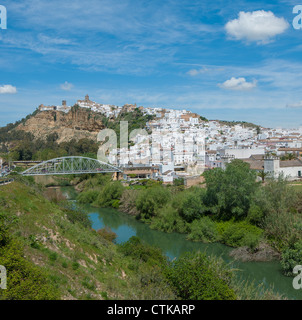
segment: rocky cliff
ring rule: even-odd
[[[15,130],[21,130],[32,133],[36,139],[45,139],[50,134],[57,133],[59,137],[57,142],[61,143],[67,141],[74,139],[78,140],[83,138],[96,139],[98,132],[104,128],[102,120],[102,115],[95,113],[87,109],[74,107],[67,113],[59,111],[47,111],[39,112],[25,122],[20,124]]]

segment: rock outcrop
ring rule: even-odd
[[[83,138],[95,139],[100,130],[104,129],[101,115],[93,112],[88,109],[74,107],[67,113],[59,111],[47,111],[39,112],[24,123],[20,124],[15,130],[21,130],[32,133],[35,139],[46,139],[47,136],[54,133],[58,134],[58,143],[69,141],[73,139],[79,140]]]
[[[275,260],[280,260],[280,253],[278,252],[267,244],[263,243],[261,243],[257,249],[257,250],[253,251],[249,248],[247,246],[241,247],[234,249],[230,252],[230,256],[238,260],[245,262],[265,262]]]

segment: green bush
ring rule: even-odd
[[[262,210],[258,205],[254,204],[252,204],[249,209],[247,217],[247,219],[250,223],[255,225],[257,226],[261,226],[263,221],[264,215],[263,211]]]
[[[72,264],[72,269],[74,270],[78,270],[80,266],[81,265],[77,262],[75,260]]]
[[[22,244],[15,240],[10,240],[5,246],[0,248],[0,264],[5,266],[7,270],[7,290],[0,290],[0,300],[55,300],[60,298],[59,292],[51,285],[47,274],[43,272],[40,268],[36,266],[24,259],[24,254]]]
[[[102,189],[97,198],[95,202],[96,205],[102,207],[110,207],[115,206],[115,208],[118,204],[116,200],[120,200],[121,197],[124,190],[123,186],[120,182],[116,181],[108,184]]]
[[[49,254],[49,260],[53,262],[57,260],[58,256],[59,255],[55,252],[53,252]]]
[[[229,246],[233,247],[248,246],[253,247],[256,242],[260,239],[263,232],[261,229],[248,223],[247,221],[236,222],[232,221],[225,222],[217,222],[218,231],[221,237],[221,242]]]
[[[206,206],[210,208],[211,212],[219,219],[228,220],[233,218],[238,220],[246,217],[254,194],[259,187],[259,183],[256,182],[256,173],[250,169],[249,165],[241,160],[236,159],[227,165],[226,169],[217,168],[205,171],[204,175],[207,187],[205,201]]]
[[[263,226],[266,236],[277,250],[282,251],[287,247],[291,247],[294,242],[301,238],[301,231],[295,227],[302,222],[301,209],[301,193],[295,190],[295,187],[289,186],[287,181],[280,176],[277,180],[269,181],[263,189],[261,194],[255,200],[258,206],[260,206],[264,213]]]
[[[301,240],[297,242],[291,247],[286,248],[282,253],[282,258],[281,263],[283,271],[285,275],[292,275],[293,269],[294,267],[298,265],[302,265],[302,240]]]
[[[107,227],[97,230],[97,233],[103,238],[111,242],[115,240],[117,236],[117,234],[112,231],[109,227]]]
[[[93,203],[97,199],[99,192],[100,191],[94,190],[86,190],[88,191],[84,191],[77,196],[77,199],[78,203],[84,203],[82,204],[89,203]]]
[[[147,263],[151,265],[160,265],[166,262],[166,258],[162,253],[162,251],[158,248],[149,245],[143,244],[141,240],[137,237],[133,236],[126,242],[118,246],[118,250],[125,256],[129,256],[137,260]]]
[[[204,215],[206,213],[207,209],[203,203],[202,198],[200,193],[195,192],[193,193],[188,193],[181,205],[179,209],[180,216],[186,221],[190,223],[191,222],[196,219],[198,219]]]
[[[225,269],[220,269],[219,273],[214,263],[203,253],[198,252],[196,253],[187,253],[171,263],[166,272],[167,279],[171,286],[173,286],[176,295],[183,300],[235,300],[236,298],[234,291],[230,287],[227,279],[231,279],[231,273]]]
[[[188,230],[188,225],[179,215],[176,209],[170,206],[172,205],[168,205],[163,208],[159,210],[159,212],[157,216],[152,218],[151,225],[149,226],[153,229],[156,229],[165,232],[169,233],[173,232],[186,233]]]
[[[167,204],[171,197],[171,195],[168,189],[163,187],[155,186],[156,187],[152,187],[149,189],[143,190],[139,195],[136,201],[136,207],[140,214],[140,218],[147,219],[149,219],[158,214],[160,208],[161,208],[166,204]]]
[[[68,220],[73,223],[79,223],[85,227],[86,228],[91,228],[92,224],[92,223],[89,218],[88,215],[80,211],[76,210],[67,209],[65,210]]]
[[[208,217],[204,217],[198,220],[194,220],[190,225],[190,232],[187,238],[188,240],[197,241],[201,241],[206,243],[209,242],[216,242],[220,240],[220,236],[217,228],[217,224]]]

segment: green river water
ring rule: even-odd
[[[265,287],[273,287],[275,291],[280,293],[290,299],[297,299],[302,300],[302,289],[298,290],[294,289],[292,284],[293,278],[282,276],[280,262],[276,261],[270,262],[241,262],[235,261],[228,255],[232,248],[218,243],[206,244],[199,242],[194,242],[186,240],[186,235],[175,233],[170,234],[155,230],[150,229],[148,225],[138,221],[133,217],[113,209],[101,208],[96,208],[89,205],[79,206],[89,217],[92,222],[92,227],[97,230],[105,227],[109,227],[117,234],[116,243],[121,243],[126,241],[132,236],[137,236],[145,243],[161,248],[164,253],[171,259],[178,258],[183,252],[201,251],[211,255],[219,256],[223,258],[225,262],[229,263],[231,267],[238,269],[237,273],[240,278],[249,280],[259,284],[263,283]],[[63,192],[68,194],[71,199],[74,197],[74,193],[63,187]]]

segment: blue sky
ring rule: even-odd
[[[52,1],[40,0],[12,1],[0,0],[0,5],[7,7],[7,30],[0,29],[0,126],[18,120],[35,110],[40,104],[57,105],[65,98],[70,106],[88,93],[93,101],[118,105],[133,103],[147,107],[162,107],[191,110],[211,119],[251,121],[266,127],[297,127],[302,125],[302,30],[293,29],[293,7],[299,3],[295,1],[254,1],[160,0],[90,0],[84,1],[74,0]]]

